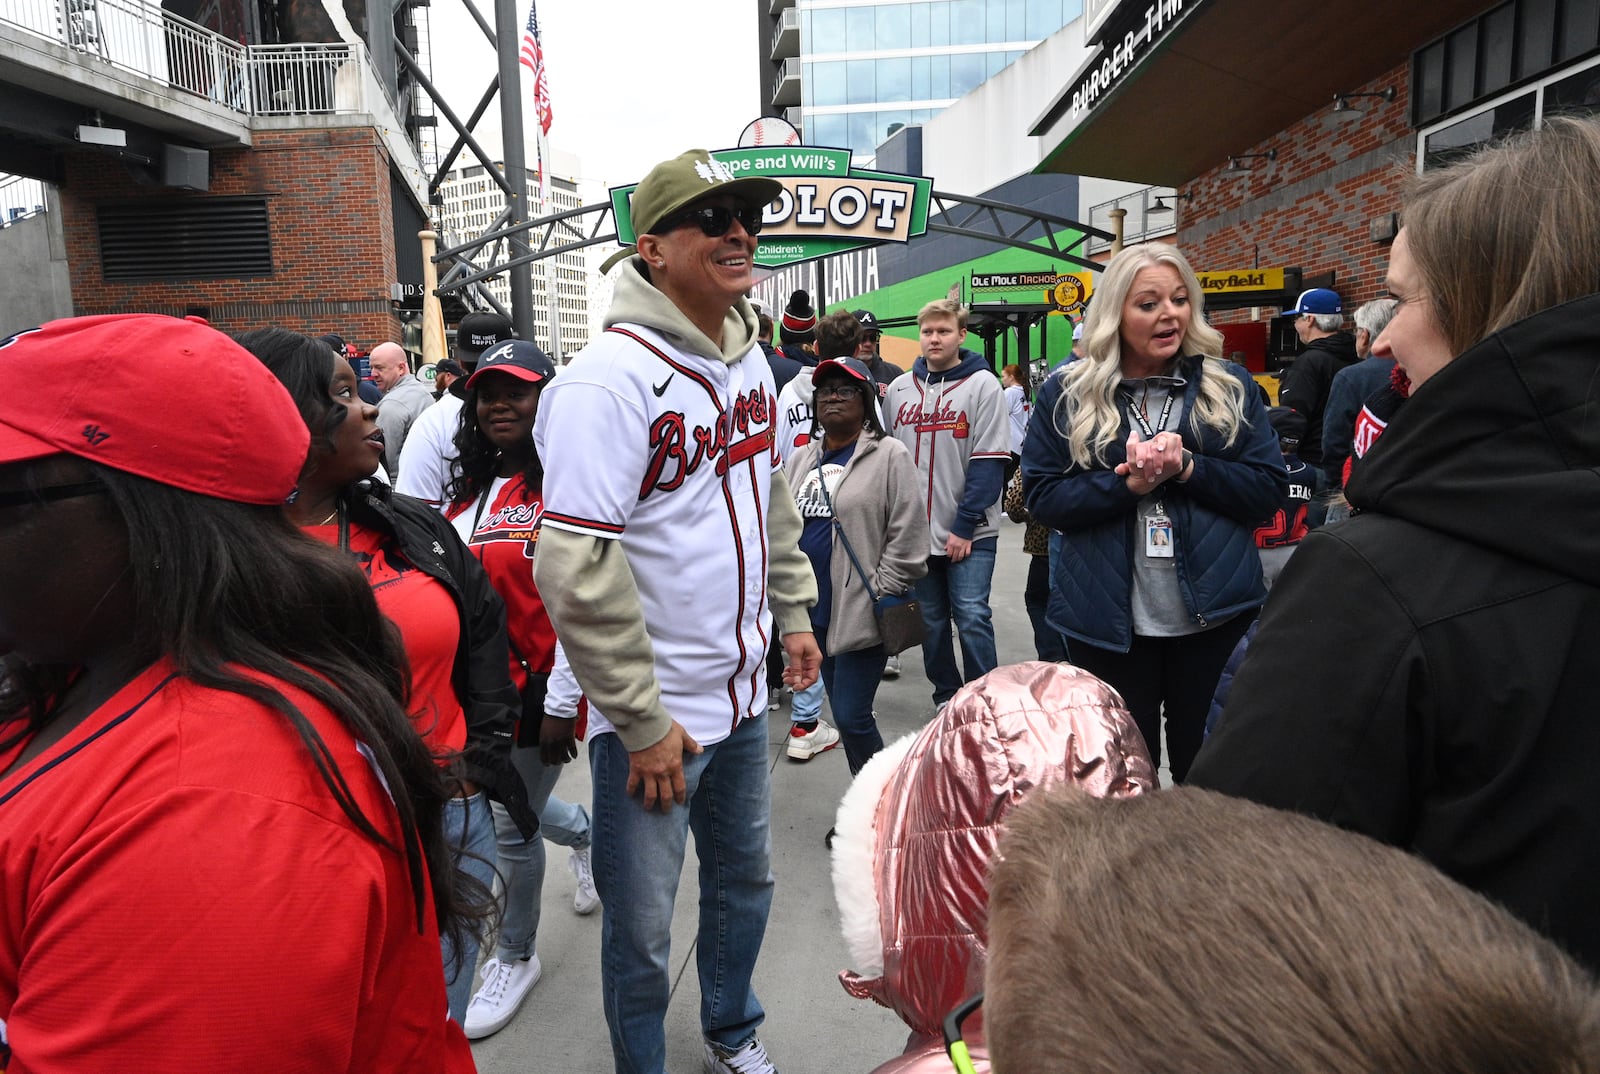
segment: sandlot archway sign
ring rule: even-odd
[[[774,179],[784,186],[781,195],[765,209],[755,260],[758,268],[773,269],[886,242],[903,243],[926,233],[932,192],[931,179],[851,167],[849,150],[803,146],[781,146],[711,151],[707,179],[758,176]],[[636,241],[628,205],[638,183],[611,189],[611,204],[617,223],[617,240],[625,245]]]

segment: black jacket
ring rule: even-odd
[[[1358,361],[1353,334],[1342,331],[1311,341],[1295,360],[1282,380],[1279,395],[1279,404],[1291,407],[1306,417],[1307,429],[1300,443],[1300,458],[1320,470],[1322,462],[1322,452],[1324,416],[1334,376],[1341,370]]]
[[[462,641],[456,652],[452,681],[466,718],[467,737],[462,756],[462,777],[481,786],[490,797],[505,806],[525,838],[536,838],[540,822],[529,806],[524,783],[510,761],[514,730],[523,702],[510,680],[504,605],[481,566],[438,511],[419,500],[395,493],[385,483],[369,480],[358,484],[349,504],[349,519],[393,538],[405,560],[442,584],[460,611]]]
[[[1600,397],[1600,294],[1539,313],[1472,347],[1416,390],[1353,472],[1346,495],[1361,514],[1308,536],[1275,587],[1217,729],[1189,773],[1190,783],[1308,813],[1415,852],[1565,945],[1592,970],[1600,968],[1600,606]]]

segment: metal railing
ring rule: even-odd
[[[1091,225],[1106,232],[1113,231],[1111,210],[1118,208],[1126,210],[1123,231],[1123,242],[1130,244],[1176,231],[1175,212],[1150,212],[1158,198],[1164,198],[1168,208],[1174,205],[1174,190],[1169,187],[1148,187],[1091,207],[1088,220]],[[1112,240],[1105,238],[1091,238],[1087,248],[1090,253],[1100,253],[1110,249]]]
[[[16,175],[0,174],[0,228],[16,221],[46,212],[47,205],[44,185],[41,181]]]
[[[230,40],[212,30],[163,10],[158,3],[145,0],[7,0],[0,4],[0,21],[63,45],[96,60],[170,85],[174,90],[200,97],[238,113],[263,116],[367,111],[369,75],[365,47],[343,43],[246,46]]]

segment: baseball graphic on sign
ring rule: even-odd
[[[742,148],[797,145],[801,143],[800,132],[792,125],[779,117],[763,116],[749,123],[741,135],[738,144]]]

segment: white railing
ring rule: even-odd
[[[0,174],[0,227],[4,227],[16,220],[27,218],[44,212],[46,204],[44,184],[40,181],[16,175]]]
[[[1130,244],[1175,231],[1175,213],[1169,210],[1177,204],[1171,187],[1147,187],[1123,196],[1091,207],[1087,222],[1093,227],[1109,232],[1113,230],[1112,209],[1120,208],[1126,211],[1123,223],[1123,242]],[[1099,253],[1111,249],[1110,239],[1091,238],[1088,243],[1088,253]],[[1168,211],[1153,211],[1159,198]]]
[[[169,84],[175,90],[201,97],[225,108],[248,115],[368,112],[366,49],[346,43],[243,46],[201,25],[164,11],[158,3],[145,0],[5,0],[0,5],[0,21],[45,38],[104,63]]]

